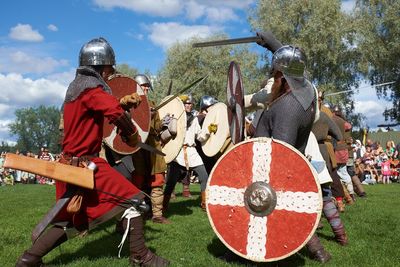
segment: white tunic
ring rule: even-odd
[[[320,184],[328,183],[332,182],[332,179],[330,175],[326,166],[326,162],[324,160],[319,148],[318,142],[313,132],[310,132],[309,138],[305,150],[305,156],[310,156],[312,161],[314,161],[323,163],[323,168],[319,174],[318,172],[318,177]]]
[[[203,165],[203,162],[195,147],[196,143],[195,142],[196,139],[201,142],[205,141],[209,138],[210,134],[206,126],[203,131],[200,126],[197,118],[194,118],[191,124],[187,130],[185,136],[183,146],[174,161],[180,165],[186,167],[184,151],[186,148],[188,167],[192,168],[198,166]]]

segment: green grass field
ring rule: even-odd
[[[339,246],[333,239],[333,234],[324,218],[324,229],[318,231],[320,237],[327,250],[332,254],[332,259],[326,266],[400,266],[400,184],[366,186],[368,197],[363,199],[358,198],[355,205],[346,207],[346,211],[342,215],[349,236],[350,244],[346,247]],[[169,225],[161,225],[155,224],[150,221],[146,222],[146,238],[148,246],[158,254],[169,259],[173,266],[245,266],[241,264],[228,264],[217,258],[227,250],[213,232],[210,225],[206,214],[199,209],[199,185],[191,185],[194,196],[191,200],[182,198],[179,193],[180,186],[176,187],[178,198],[171,202],[168,217],[173,223]],[[54,187],[39,185],[19,185],[0,188],[0,267],[14,266],[17,259],[22,252],[29,247],[31,231],[37,223],[54,203]],[[76,238],[68,241],[44,257],[44,262],[52,266],[128,266],[128,243],[124,247],[121,260],[117,256],[119,244],[121,237],[114,232],[114,220],[92,232],[84,238]],[[276,263],[260,264],[256,266],[318,266],[319,264],[309,259],[306,252],[303,248],[297,253],[283,261]]]

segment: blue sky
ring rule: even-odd
[[[7,124],[13,121],[15,109],[43,104],[61,106],[67,86],[74,76],[79,50],[84,43],[93,38],[103,36],[110,42],[116,53],[117,64],[125,63],[142,71],[149,70],[155,74],[162,66],[166,49],[174,43],[195,36],[205,37],[218,32],[226,32],[231,38],[252,36],[246,11],[255,4],[255,0],[131,0],[62,0],[58,1],[42,0],[35,1],[25,0],[4,1],[0,13],[1,20],[0,29],[0,141],[10,141],[15,140],[8,132]],[[387,102],[378,102],[373,88],[364,88],[355,99],[360,102],[356,105],[360,111],[369,113],[367,123],[372,127],[383,121],[381,114]],[[354,1],[343,1],[342,9],[349,10],[354,6]],[[263,50],[255,45],[251,47],[261,54]]]

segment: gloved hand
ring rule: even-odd
[[[256,33],[259,38],[260,36],[261,40],[256,42],[258,43],[257,44],[268,49],[269,50],[273,53],[281,47],[283,46],[281,42],[278,40],[276,38],[270,31],[265,31],[267,32],[258,32]]]
[[[218,125],[214,123],[211,123],[208,127],[208,131],[211,133],[209,134],[213,133],[215,134],[216,133],[218,129]]]
[[[136,147],[136,146],[140,140],[140,137],[137,130],[135,133],[127,137],[123,138],[123,141],[131,147]]]
[[[125,96],[120,99],[120,104],[122,108],[126,110],[132,108],[132,107],[136,107],[140,104],[141,100],[141,99],[138,93],[134,93]]]
[[[170,115],[168,112],[163,118],[161,124],[162,122],[162,127],[168,127],[168,126],[170,123],[173,117],[173,115]]]

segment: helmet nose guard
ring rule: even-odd
[[[297,78],[303,78],[306,65],[306,61],[307,61],[305,53],[298,47],[287,45],[278,49],[273,55],[272,62],[272,66],[273,70],[280,71],[285,75],[290,77]]]

